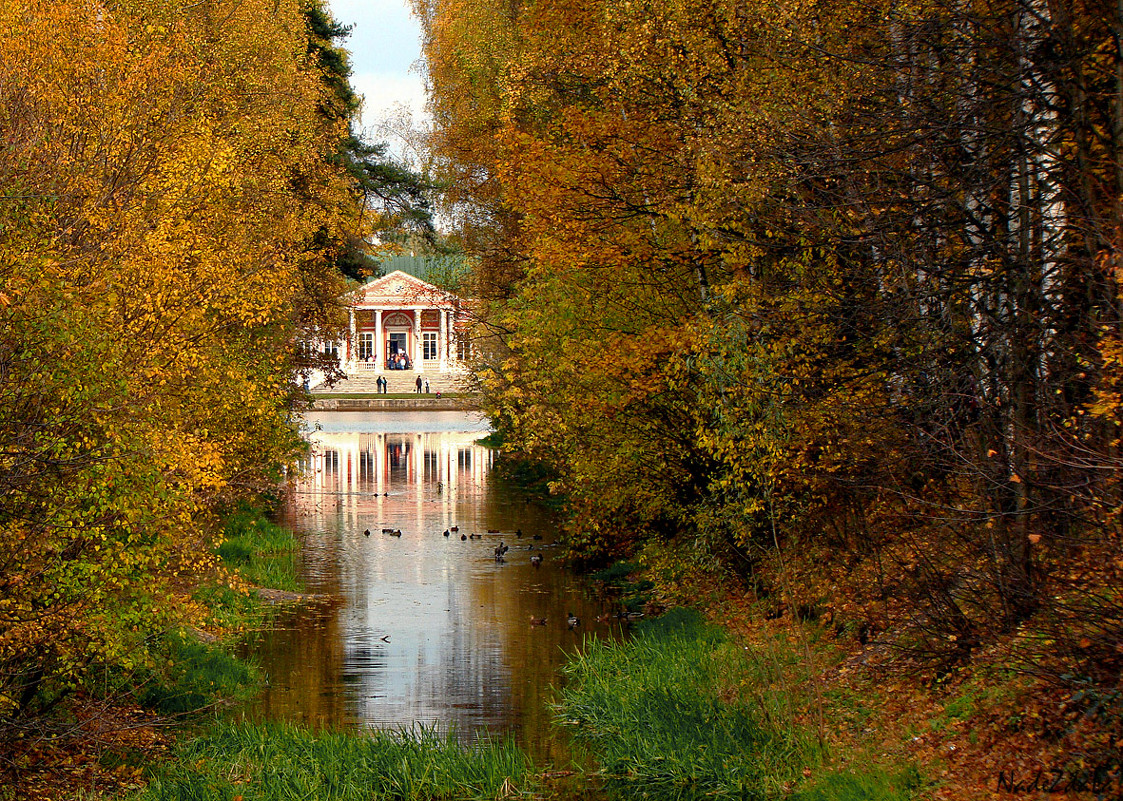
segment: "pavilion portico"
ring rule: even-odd
[[[463,370],[462,360],[466,357],[464,340],[460,337],[462,301],[456,296],[404,272],[396,271],[359,287],[348,300],[350,308],[350,333],[340,352],[340,365],[348,375],[376,374],[396,370],[407,370],[417,373],[438,373],[459,372]]]

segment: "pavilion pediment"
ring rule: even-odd
[[[457,301],[455,296],[427,282],[401,271],[395,271],[360,288],[356,291],[353,304],[358,307],[375,307],[384,308],[398,306],[447,306]]]
[[[411,316],[402,312],[392,312],[383,317],[383,325],[387,327],[400,326],[413,326],[413,320]]]

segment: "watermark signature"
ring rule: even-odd
[[[1040,768],[1035,772],[1020,773],[1012,769],[999,771],[996,780],[996,791],[1019,794],[1030,793],[1053,793],[1057,794],[1086,792],[1102,796],[1109,793],[1113,794],[1121,791],[1121,762],[1074,769],[1071,765],[1055,768]]]

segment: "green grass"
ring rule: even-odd
[[[400,733],[378,732],[367,733],[313,732],[289,724],[216,724],[178,748],[173,762],[154,769],[149,787],[128,798],[132,801],[230,801],[237,795],[248,801],[294,801],[301,798],[322,801],[369,801],[373,799],[398,799],[405,801],[436,799],[489,800],[533,793],[538,790],[530,761],[513,744],[485,740],[471,747],[462,746],[452,737],[421,729]]]
[[[159,641],[153,663],[144,673],[138,699],[145,706],[167,716],[181,716],[197,712],[216,703],[247,698],[260,688],[261,676],[255,667],[230,655],[228,643],[202,641],[190,632],[170,632]],[[296,575],[296,557],[300,543],[289,530],[268,521],[260,509],[248,505],[237,508],[225,521],[223,541],[216,551],[225,566],[236,571],[249,582],[258,586],[294,591],[303,589]],[[251,594],[238,591],[222,583],[207,583],[196,588],[193,597],[208,609],[215,623],[230,632],[240,632],[260,625],[272,611]]]
[[[290,591],[300,591],[304,589],[296,574],[296,560],[301,543],[290,530],[269,521],[259,509],[243,505],[227,518],[224,530],[224,539],[216,552],[227,567],[235,569],[249,582],[258,586]]]
[[[139,698],[141,704],[165,716],[180,716],[197,712],[216,702],[232,699],[247,699],[261,687],[261,676],[256,668],[234,657],[219,645],[200,642],[185,634],[175,634],[168,637],[164,645],[166,664],[159,676],[146,684]]]
[[[827,774],[819,779],[813,786],[790,797],[792,801],[903,801],[914,797],[922,789],[923,783],[920,775],[913,766],[894,770],[888,770],[873,766],[861,772],[841,771]]]
[[[857,774],[830,771],[814,731],[794,721],[808,702],[806,675],[794,643],[778,641],[756,653],[734,645],[720,629],[706,625],[696,611],[674,609],[665,616],[644,622],[629,642],[593,641],[564,668],[569,680],[556,711],[559,722],[573,729],[575,741],[592,753],[610,795],[620,798],[638,797],[676,801],[707,798],[774,799],[791,797],[794,790],[807,799],[907,799],[916,787],[906,773],[892,774],[874,767]],[[805,767],[815,776],[813,783],[803,780]]]
[[[785,726],[769,710],[742,696],[739,681],[753,677],[754,665],[717,629],[704,625],[697,613],[677,610],[640,628],[638,636],[629,642],[596,641],[565,667],[570,682],[562,694],[559,719],[574,728],[576,740],[589,748],[601,766],[609,788],[614,794],[665,799],[691,799],[707,797],[767,798],[778,794],[786,782],[796,781],[804,765],[817,765],[821,759],[812,740],[794,726]]]

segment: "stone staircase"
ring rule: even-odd
[[[312,394],[377,394],[377,374],[352,375],[329,386],[322,384],[312,388]],[[470,391],[467,374],[433,372],[420,374],[423,380],[429,380],[429,394],[463,393]],[[411,370],[405,371],[388,371],[382,374],[388,382],[387,394],[416,394],[415,382],[417,374]]]

